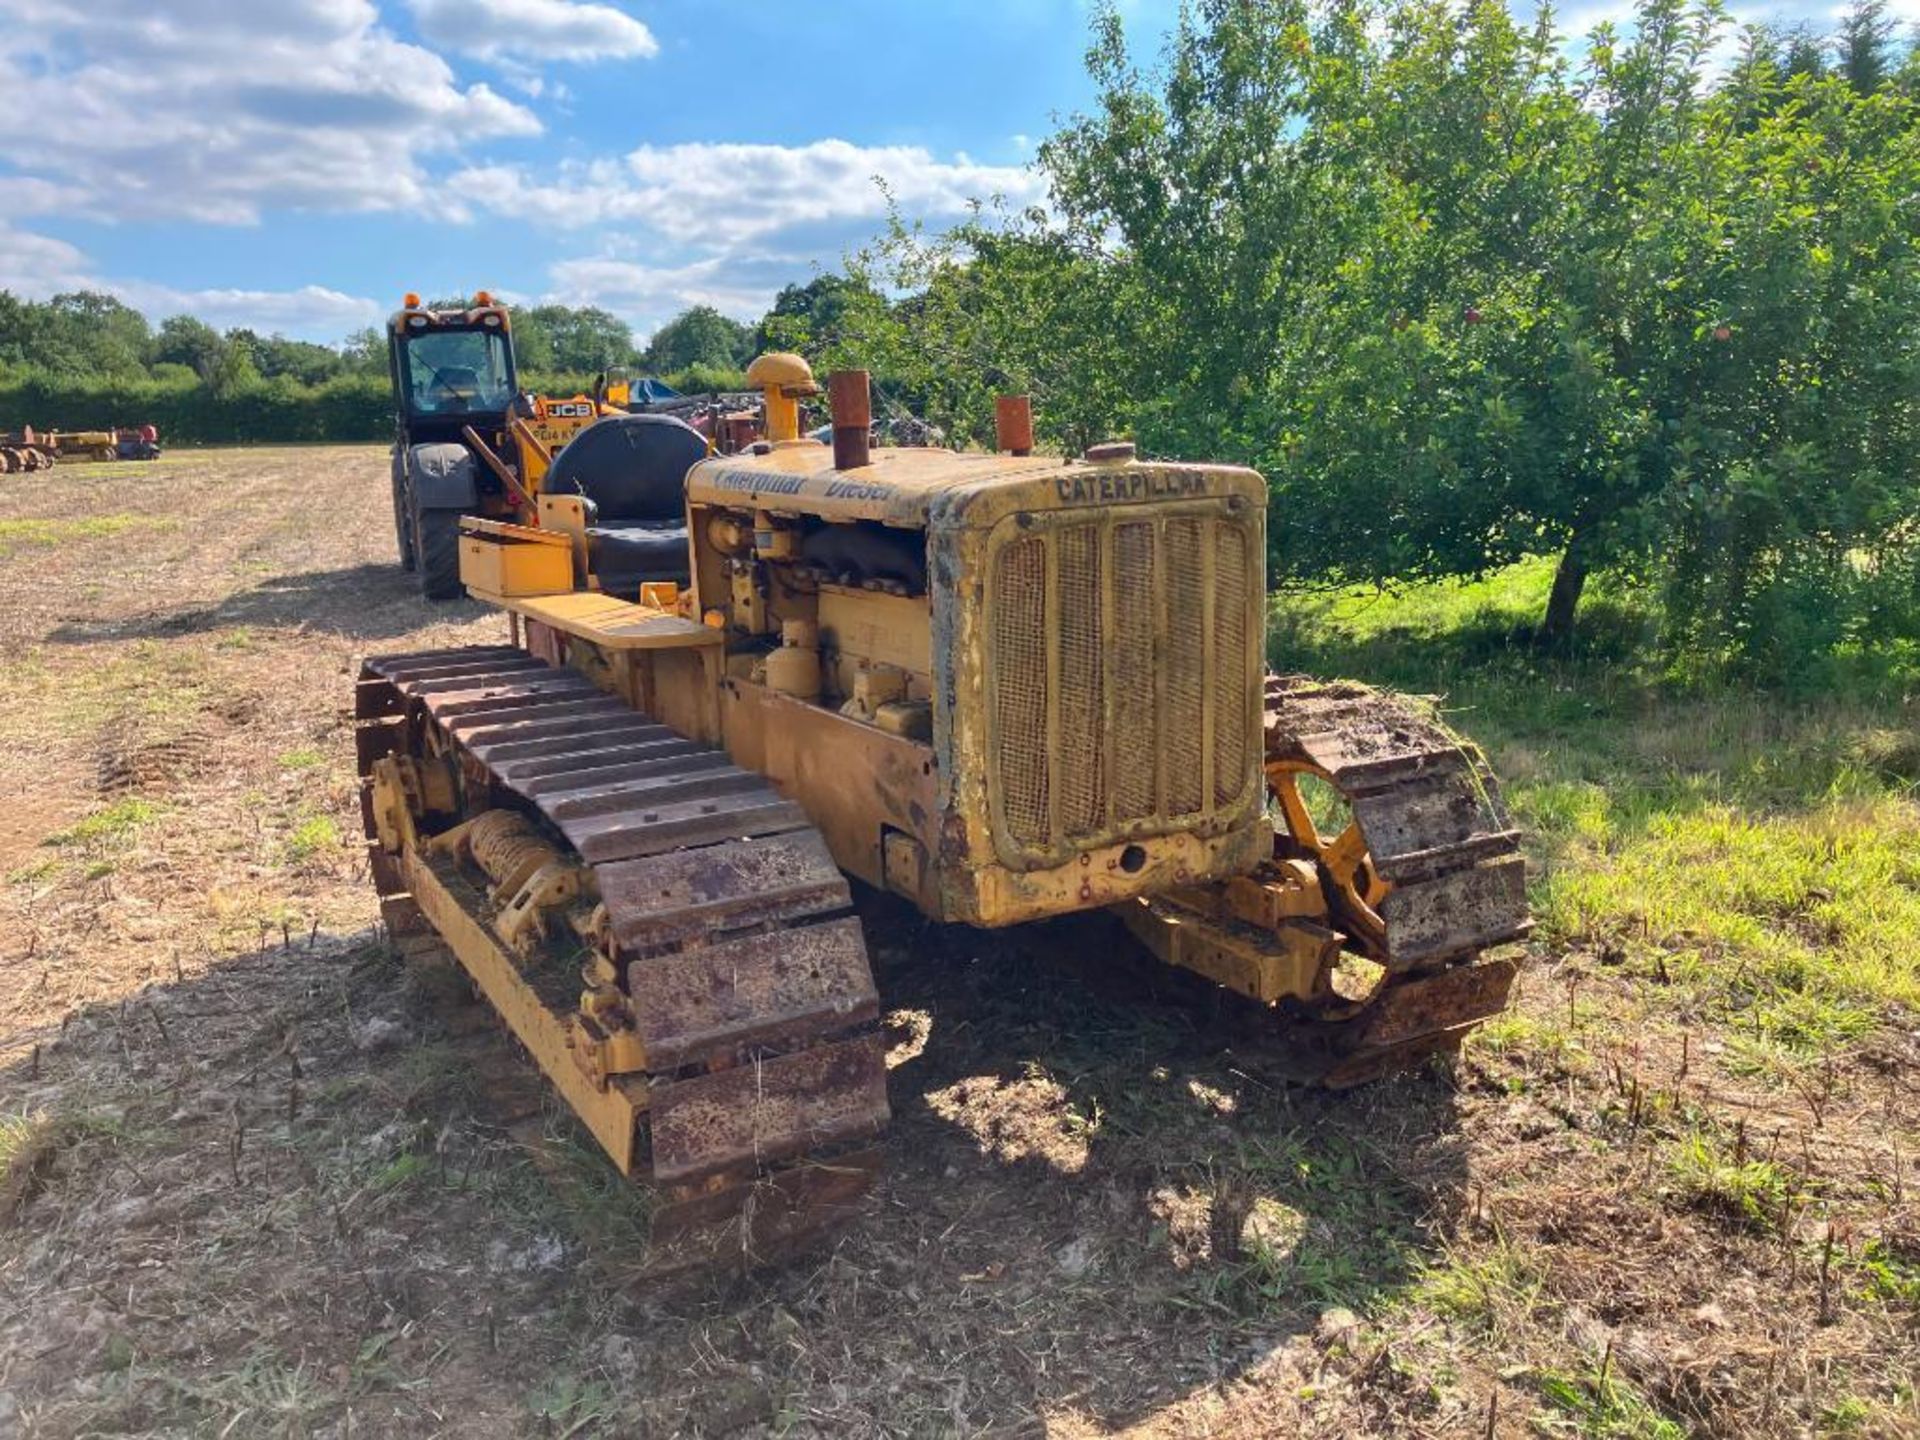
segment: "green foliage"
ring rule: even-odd
[[[824,367],[867,367],[883,380],[876,400],[883,419],[892,400],[939,426],[953,443],[993,444],[995,396],[1020,392],[1034,397],[1038,438],[1073,451],[1108,435],[1124,406],[1129,303],[1125,290],[1136,280],[1131,269],[1102,263],[1097,236],[1055,226],[1040,211],[1013,216],[983,212],[952,232],[934,236],[895,217],[885,238],[848,260],[852,283],[840,294],[835,331],[814,346]],[[909,299],[890,305],[883,297],[886,292],[907,292]]]
[[[1549,1409],[1535,1415],[1535,1430],[1546,1435],[1578,1435],[1597,1440],[1684,1440],[1686,1429],[1661,1414],[1643,1395],[1615,1374],[1605,1360],[1584,1373],[1570,1374],[1548,1368],[1537,1371],[1528,1377]]]
[[[1833,43],[1752,29],[1724,78],[1714,60],[1725,22],[1717,0],[1640,0],[1629,26],[1598,25],[1574,62],[1549,13],[1523,24],[1496,0],[1456,6],[1433,0],[1193,0],[1156,68],[1136,62],[1116,9],[1097,14],[1089,60],[1097,101],[1041,147],[1053,206],[1013,217],[989,209],[934,237],[899,223],[847,267],[860,292],[812,349],[826,363],[865,363],[963,440],[986,438],[996,391],[1031,389],[1047,439],[1071,447],[1105,432],[1132,432],[1152,454],[1246,461],[1270,477],[1274,574],[1334,583],[1476,576],[1543,551],[1562,557],[1538,637],[1566,644],[1590,574],[1653,582],[1673,642],[1764,681],[1790,679],[1809,655],[1906,643],[1920,633],[1920,360],[1920,117],[1913,59],[1894,64],[1882,10],[1865,0]]]
[[[757,352],[783,350],[809,352],[838,340],[847,332],[849,311],[856,311],[878,299],[858,277],[823,273],[805,285],[790,284],[782,288],[757,330],[754,347]]]
[[[67,829],[50,836],[44,843],[57,847],[107,845],[126,841],[163,813],[160,804],[136,797],[128,797],[96,810]]]
[[[146,361],[151,338],[146,318],[113,297],[96,292],[62,293],[43,303],[20,300],[8,293],[0,292],[0,365],[39,367],[62,372],[120,375],[138,374]]]
[[[709,306],[693,306],[660,328],[651,338],[642,360],[646,368],[656,373],[680,371],[696,366],[738,370],[752,358],[754,330],[725,316]]]
[[[0,428],[91,429],[152,423],[166,445],[383,441],[391,436],[393,424],[385,331],[372,326],[353,333],[338,348],[235,328],[222,334],[194,316],[170,316],[149,336],[145,319],[109,297],[81,294],[37,304],[0,291]],[[635,360],[631,331],[622,321],[600,309],[545,305],[514,313],[514,336],[524,385],[549,393],[572,395],[590,390],[595,373]]]
[[[669,385],[685,394],[742,392],[751,389],[743,368],[695,364],[683,370],[671,371],[660,377]]]
[[[603,309],[547,304],[513,312],[512,320],[516,359],[524,372],[554,370],[589,374],[635,363],[636,349],[629,325]]]
[[[1778,1162],[1753,1156],[1728,1154],[1722,1142],[1697,1130],[1683,1139],[1670,1160],[1670,1171],[1682,1194],[1692,1203],[1756,1228],[1771,1229],[1780,1225],[1792,1204],[1800,1198],[1793,1176]]]
[[[156,364],[172,364],[187,367],[200,380],[208,380],[213,376],[226,349],[226,340],[212,327],[192,316],[177,315],[163,321],[152,347],[152,361]]]
[[[0,414],[8,425],[30,423],[43,428],[85,429],[151,423],[157,427],[163,444],[224,444],[382,440],[392,433],[392,408],[389,385],[384,373],[342,376],[308,387],[288,377],[268,381],[236,363],[221,370],[210,383],[176,375],[150,379],[34,373],[20,379],[0,379]]]
[[[288,861],[298,866],[337,849],[340,843],[339,829],[330,815],[309,815],[297,824],[286,840],[286,853]]]

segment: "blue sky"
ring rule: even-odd
[[[873,177],[883,175],[908,214],[936,220],[958,216],[970,196],[1036,197],[1031,143],[1085,99],[1086,0],[855,0],[805,7],[741,0],[72,0],[0,0],[0,287],[37,297],[84,285],[112,290],[157,318],[177,311],[327,341],[380,318],[406,289],[451,294],[486,286],[521,300],[604,304],[645,332],[693,302],[756,319],[783,282],[804,281],[878,228],[884,207]],[[1145,35],[1163,30],[1174,0],[1136,0],[1128,8]]]
[[[710,303],[742,319],[758,318],[782,283],[806,280],[879,228],[881,175],[911,218],[952,219],[972,197],[1038,198],[1031,144],[1090,98],[1082,62],[1088,32],[1086,0],[842,0],[807,6],[728,0],[0,0],[0,286],[35,298],[82,286],[112,290],[156,319],[172,312],[329,342],[382,317],[408,288],[436,295],[488,287],[517,300],[603,304],[644,334],[691,303]],[[1140,50],[1156,52],[1178,0],[1128,0],[1123,9]],[[1580,29],[1601,9],[1567,16]]]

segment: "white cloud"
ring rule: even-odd
[[[92,290],[111,294],[145,313],[154,323],[171,314],[190,313],[221,329],[243,326],[264,333],[284,333],[295,337],[330,342],[352,330],[380,321],[384,308],[375,300],[312,284],[288,291],[228,288],[183,289],[135,279],[115,279],[99,275],[81,250],[66,241],[0,224],[0,288],[25,298],[44,299],[61,292]]]
[[[605,304],[647,328],[687,305],[703,303],[754,319],[784,283],[803,280],[876,231],[892,199],[908,217],[947,222],[994,195],[1020,206],[1041,198],[1043,185],[1033,170],[910,145],[863,145],[835,137],[794,145],[710,142],[645,146],[595,159],[506,165],[476,159],[492,141],[540,134],[540,120],[519,100],[459,77],[438,51],[468,55],[491,65],[502,88],[552,104],[565,93],[539,70],[545,62],[654,55],[659,45],[642,21],[602,0],[408,0],[422,43],[408,43],[385,26],[372,0],[0,0],[0,214],[17,226],[44,215],[97,221],[250,224],[269,214],[391,211],[538,229],[568,236],[574,255],[549,266],[550,298]],[[156,316],[182,309],[219,323],[329,337],[379,316],[374,301],[326,289],[170,288],[114,273],[103,277],[73,245],[0,223],[0,283],[30,295],[83,287],[110,290]]]
[[[740,320],[758,320],[783,285],[810,279],[811,267],[805,258],[785,255],[765,256],[723,256],[706,258],[678,266],[656,267],[608,256],[573,258],[556,263],[549,271],[554,287],[544,299],[572,305],[594,304],[626,318],[644,335],[687,308],[704,304]]]
[[[4,0],[0,43],[0,154],[16,173],[3,182],[31,196],[34,209],[117,219],[181,218],[216,223],[251,223],[269,208],[339,211],[430,208],[439,203],[422,162],[480,140],[540,133],[536,116],[483,84],[462,85],[440,55],[394,37],[369,0],[171,0],[162,8],[147,0]]]
[[[646,25],[613,5],[567,0],[407,0],[424,39],[448,51],[491,62],[514,60],[590,62],[594,60],[648,58],[658,53],[658,43]]]
[[[641,223],[673,242],[734,246],[802,226],[883,218],[889,194],[908,215],[957,216],[973,201],[1001,195],[1016,204],[1032,203],[1044,193],[1041,177],[1025,167],[985,165],[960,154],[948,162],[917,146],[861,146],[838,138],[796,146],[701,142],[664,146],[643,145],[620,158],[562,164],[550,179],[520,166],[474,167],[455,176],[452,183],[480,205],[561,228],[585,228],[613,223]]]
[[[58,239],[15,229],[0,221],[0,287],[27,298],[44,298],[54,293],[87,287],[90,281],[86,258],[78,248]]]
[[[242,326],[263,334],[277,333],[332,343],[355,329],[380,323],[388,309],[375,300],[312,284],[288,291],[245,289],[211,289],[183,290],[132,281],[108,284],[108,289],[155,321],[172,314],[189,313],[222,330]]]
[[[599,304],[648,331],[690,305],[706,304],[742,320],[758,319],[784,284],[804,281],[874,233],[892,200],[908,218],[950,222],[976,202],[1002,197],[1015,206],[1037,202],[1045,193],[1042,178],[1028,167],[983,165],[962,154],[943,160],[921,146],[859,146],[839,138],[800,145],[704,143],[640,147],[623,156],[560,165],[550,176],[516,166],[472,167],[453,181],[477,205],[568,232],[607,231],[596,255],[562,260],[551,267],[552,301]]]

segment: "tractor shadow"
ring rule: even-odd
[[[270,577],[212,604],[179,606],[122,619],[67,621],[49,632],[55,643],[82,644],[186,637],[239,628],[294,630],[337,637],[348,642],[376,642],[417,634],[426,623],[463,624],[497,612],[475,600],[429,601],[420,596],[416,578],[392,563],[369,563],[335,569],[298,572]]]
[[[1452,1087],[1430,1074],[1336,1096],[1298,1090],[1267,1074],[1257,1054],[1221,1048],[1219,1026],[1193,988],[1076,924],[1024,936],[927,925],[905,907],[868,894],[860,901],[894,1046],[886,1176],[861,1217],[834,1239],[778,1268],[642,1280],[647,1198],[615,1173],[449,966],[400,959],[377,933],[274,932],[259,948],[12,1037],[0,1081],[4,1114],[39,1117],[0,1203],[14,1269],[0,1266],[0,1314],[39,1315],[32,1346],[0,1322],[0,1344],[34,1356],[8,1382],[23,1403],[90,1394],[75,1431],[226,1425],[280,1377],[308,1426],[423,1423],[451,1407],[493,1433],[540,1433],[538,1405],[564,1402],[580,1434],[732,1434],[797,1412],[822,1416],[828,1433],[1042,1434],[1051,1416],[1122,1427],[1253,1371],[1285,1392],[1329,1362],[1328,1312],[1366,1309],[1404,1287],[1459,1214],[1463,1181]],[[95,1297],[34,1312],[28,1293]],[[25,985],[39,960],[8,965]]]
[[[1280,1385],[1309,1383],[1341,1310],[1361,1313],[1406,1287],[1465,1208],[1466,1176],[1453,1081],[1435,1069],[1340,1095],[1300,1088],[1284,1079],[1281,1053],[1261,1046],[1249,1007],[1200,980],[1162,967],[1101,916],[1000,933],[931,925],[889,898],[863,894],[861,907],[895,1049],[889,1089],[895,1118],[882,1234],[915,1255],[927,1351],[963,1368],[975,1404],[967,1425],[1012,1434],[1069,1410],[1106,1427],[1137,1424],[1192,1393],[1261,1369]],[[880,1351],[863,1362],[882,1366],[897,1343],[869,1329]]]

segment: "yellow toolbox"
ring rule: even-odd
[[[574,589],[573,537],[565,533],[470,517],[461,521],[460,578],[465,586],[484,595],[507,598],[568,593]]]

